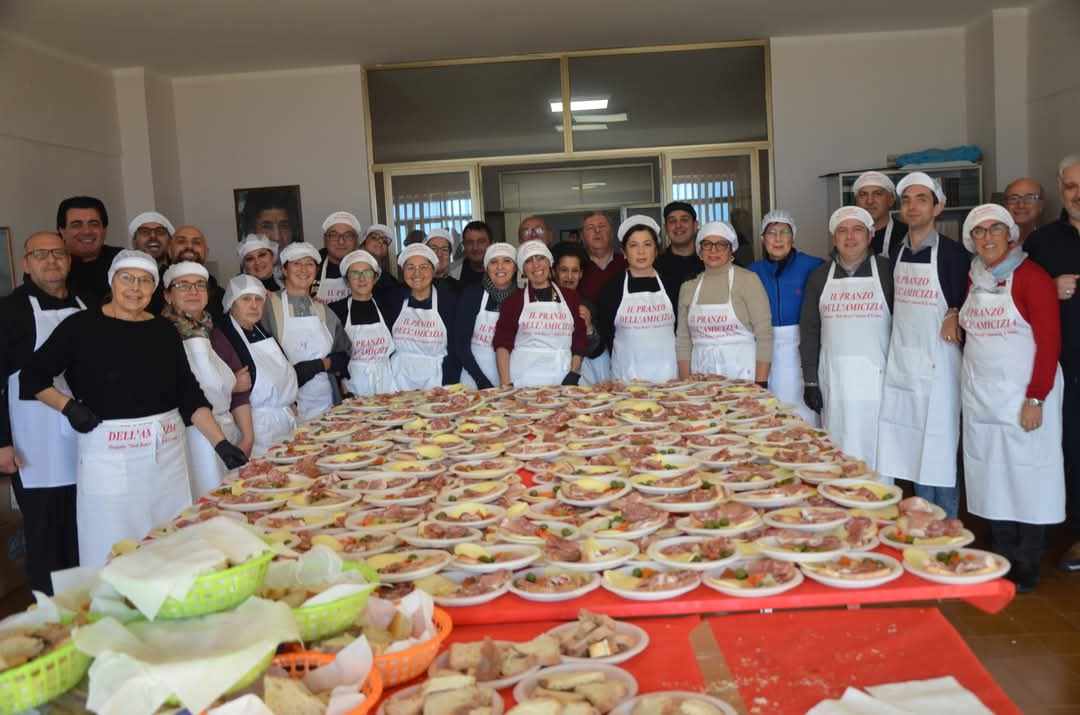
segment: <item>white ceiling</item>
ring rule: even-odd
[[[106,67],[144,66],[175,76],[348,64],[368,64],[644,45],[734,40],[782,36],[922,29],[965,25],[995,8],[1030,4],[1032,0],[703,0],[0,0],[0,28]]]

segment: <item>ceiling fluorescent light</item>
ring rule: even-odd
[[[571,99],[571,112],[594,110],[603,110],[608,108],[608,99]],[[551,113],[562,113],[563,107],[561,100],[550,100]]]
[[[573,131],[591,131],[604,130],[608,129],[607,124],[573,124]],[[564,126],[560,124],[555,126],[555,130],[558,132],[564,132]]]
[[[585,114],[574,116],[575,123],[616,123],[628,121],[628,113],[619,113],[617,114]]]

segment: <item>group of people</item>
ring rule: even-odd
[[[496,241],[484,221],[469,222],[460,233],[436,228],[394,253],[389,226],[361,224],[351,212],[334,212],[322,223],[323,247],[252,233],[237,245],[241,269],[222,289],[206,269],[207,239],[195,226],[175,227],[159,212],[140,213],[128,226],[129,249],[107,246],[108,212],[98,198],[74,197],[60,202],[56,232],[36,232],[25,241],[23,285],[0,303],[0,367],[7,378],[7,397],[0,412],[0,472],[11,473],[25,521],[31,586],[48,591],[50,571],[76,564],[101,565],[115,541],[139,537],[221,483],[224,474],[289,436],[299,422],[319,416],[343,399],[461,383],[470,388],[591,384],[615,380],[659,383],[696,374],[718,374],[763,385],[829,433],[839,447],[955,515],[959,507],[958,464],[964,471],[968,511],[991,520],[992,548],[1011,558],[1019,585],[1034,587],[1046,526],[1065,519],[1065,461],[1074,466],[1076,452],[1062,453],[1063,428],[1075,435],[1078,385],[1076,283],[1080,268],[1080,157],[1062,161],[1059,179],[1065,209],[1060,220],[1032,232],[1017,220],[1042,193],[1021,182],[1006,192],[1007,208],[989,203],[969,212],[960,243],[938,235],[934,227],[946,201],[939,185],[923,172],[911,172],[897,184],[878,172],[865,172],[854,185],[855,204],[835,210],[827,225],[834,249],[826,260],[796,249],[797,224],[786,211],[771,211],[762,221],[762,258],[737,266],[741,239],[730,223],[699,222],[694,206],[676,201],[663,208],[663,227],[646,215],[632,215],[615,228],[603,212],[584,218],[581,243],[554,242],[541,217],[528,217],[519,228],[519,245]],[[1069,499],[1076,500],[1075,476],[1070,476]]]

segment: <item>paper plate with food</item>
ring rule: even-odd
[[[860,589],[871,588],[888,583],[900,577],[904,571],[900,563],[894,558],[887,555],[868,552],[852,552],[827,561],[808,563],[801,563],[800,567],[807,577],[828,586],[844,589]]]
[[[550,468],[551,472],[565,479],[583,477],[612,477],[621,475],[623,469],[613,464],[602,464],[580,463],[565,461],[558,461]]]
[[[793,469],[795,476],[804,482],[815,485],[829,482],[834,480],[846,478],[841,469],[835,464],[819,465],[811,467],[797,468]]]
[[[659,477],[672,477],[684,474],[700,467],[701,463],[697,458],[684,454],[670,454],[656,453],[631,463],[631,469],[636,473],[650,473]]]
[[[483,528],[496,523],[506,515],[506,509],[497,505],[474,502],[465,502],[439,507],[432,510],[428,516],[429,521],[444,525],[459,525],[470,526],[474,528]]]
[[[706,572],[703,576],[703,585],[730,596],[752,598],[759,598],[778,595],[796,587],[804,581],[803,574],[794,563],[765,557],[740,558],[726,566]]]
[[[401,689],[384,699],[375,715],[447,715],[476,712],[488,715],[502,715],[504,711],[503,699],[497,690],[478,684],[473,676],[462,675],[446,675],[426,680],[420,684]]]
[[[508,544],[498,545],[483,545],[475,543],[462,543],[454,546],[452,550],[453,557],[449,568],[474,573],[488,573],[503,569],[513,571],[527,567],[541,557],[541,550],[537,546]]]
[[[649,505],[661,510],[672,513],[684,513],[706,511],[714,507],[726,498],[725,488],[712,484],[702,484],[701,486],[688,492],[663,496],[656,496],[646,499]]]
[[[431,595],[436,605],[447,607],[464,607],[478,605],[492,601],[508,592],[513,574],[508,570],[500,570],[489,573],[481,574],[459,571],[443,571],[416,581],[415,586]]]
[[[607,477],[585,477],[563,482],[556,495],[556,499],[560,502],[574,506],[585,507],[598,507],[614,501],[630,493],[632,486],[625,478]]]
[[[234,483],[230,485],[223,485],[205,495],[206,500],[215,504],[222,509],[239,512],[252,512],[273,510],[280,507],[297,494],[297,492],[284,492],[272,493],[251,491],[247,490],[239,483]]]
[[[754,453],[749,449],[741,447],[713,447],[694,452],[693,455],[702,465],[711,469],[723,469],[753,459]]]
[[[319,454],[324,451],[326,445],[312,442],[300,442],[276,445],[267,450],[265,458],[273,463],[281,465],[293,464],[302,460],[307,457]]]
[[[379,455],[366,450],[350,450],[331,454],[325,454],[316,460],[316,466],[328,470],[358,470],[373,464],[379,459]]]
[[[598,514],[598,510],[586,507],[579,507],[562,503],[554,499],[531,503],[524,515],[530,519],[541,521],[556,521],[579,525]],[[560,485],[552,485],[551,489],[557,489]],[[534,489],[528,492],[538,491]]]
[[[377,470],[395,476],[410,476],[419,479],[427,479],[432,478],[440,474],[445,470],[445,466],[439,461],[420,461],[399,459],[380,465]]]
[[[625,540],[603,538],[599,539],[590,537],[578,542],[552,537],[543,546],[543,554],[550,565],[572,571],[600,571],[618,567],[638,557],[638,548],[634,543]]]
[[[839,479],[818,485],[817,489],[820,494],[830,500],[845,507],[867,509],[878,509],[899,503],[902,498],[902,492],[900,487],[862,479]]]
[[[550,636],[542,635],[527,642],[496,641],[489,638],[465,643],[452,643],[449,648],[438,656],[429,668],[428,675],[433,678],[441,675],[456,674],[473,676],[483,686],[498,689],[510,687],[527,677],[536,673],[541,667],[557,665],[561,662],[557,641]]]
[[[493,502],[506,493],[510,485],[506,482],[493,480],[468,483],[460,487],[444,489],[439,494],[436,500],[436,504],[445,505],[462,502],[485,503]]]
[[[959,519],[937,519],[934,514],[925,512],[913,512],[899,516],[894,525],[885,526],[880,532],[881,541],[888,546],[902,551],[912,546],[928,552],[936,552],[946,550],[953,550],[967,546],[974,541],[974,534],[963,526]]]
[[[467,440],[483,437],[490,439],[501,435],[508,431],[508,425],[506,419],[498,416],[474,416],[466,420],[459,422],[454,430],[454,434]]]
[[[510,442],[502,441],[479,443],[481,442],[472,442],[468,443],[459,449],[449,453],[449,458],[454,462],[461,462],[494,459],[500,457],[505,451]]]
[[[1003,556],[987,551],[969,548],[964,548],[947,551],[929,552],[920,548],[908,548],[903,551],[903,565],[906,570],[924,579],[938,583],[950,585],[968,585],[982,583],[1005,576],[1011,568],[1010,562]]]
[[[762,526],[762,519],[758,511],[747,505],[736,502],[727,502],[716,505],[713,509],[692,513],[678,519],[675,523],[677,528],[689,534],[708,536],[735,536]]]
[[[387,583],[396,583],[406,581],[412,581],[432,575],[446,567],[451,559],[451,555],[445,551],[433,549],[411,549],[376,555],[365,559],[366,564],[378,573],[380,581]]]
[[[251,492],[271,494],[299,491],[311,485],[314,480],[303,475],[294,473],[288,473],[274,469],[265,473],[240,479],[233,483],[240,484],[243,489]]]
[[[295,494],[288,499],[288,506],[293,509],[340,511],[346,509],[359,501],[359,497],[342,494],[325,487],[314,486],[302,492]]]
[[[692,536],[671,537],[658,540],[652,543],[647,550],[647,556],[657,563],[668,567],[700,571],[710,570],[730,563],[739,558],[738,549],[734,542],[724,537]]]
[[[400,545],[401,541],[396,535],[386,532],[376,533],[354,532],[342,532],[333,534],[317,533],[310,535],[310,539],[305,538],[291,548],[298,553],[303,553],[318,545],[327,546],[345,560],[360,560],[372,556],[388,552]]]
[[[651,505],[639,493],[632,493],[599,509],[597,514],[582,525],[582,531],[597,537],[633,540],[653,533],[664,527],[668,520],[668,512]]]
[[[339,482],[334,488],[337,493],[363,497],[371,494],[380,494],[395,493],[415,486],[419,481],[414,477],[396,477],[388,476],[378,472],[358,474]]]
[[[561,444],[550,442],[522,442],[512,447],[507,449],[506,454],[510,457],[521,460],[526,461],[533,459],[552,459],[560,455],[565,451],[565,447]]]
[[[638,691],[637,681],[630,673],[616,666],[592,662],[586,663],[570,663],[543,669],[519,682],[514,688],[513,695],[518,704],[515,709],[523,709],[517,715],[529,715],[528,702],[544,698],[550,698],[564,704],[579,702],[584,705],[589,705],[602,715],[606,715],[619,704],[635,696]]]
[[[619,705],[612,711],[611,715],[737,715],[736,710],[723,700],[698,692],[671,690],[640,695]]]
[[[595,613],[582,609],[578,614],[577,620],[554,627],[545,634],[556,640],[559,652],[564,662],[603,663],[614,665],[627,661],[644,651],[650,641],[648,634],[645,630],[633,624],[616,620],[604,614]]]
[[[473,459],[458,462],[450,470],[459,477],[469,479],[490,480],[499,479],[515,472],[523,465],[521,461],[509,458]]]
[[[303,510],[282,510],[261,517],[255,521],[255,526],[267,532],[278,531],[286,531],[294,533],[323,529],[333,524],[336,516],[332,513]]]
[[[607,590],[623,598],[641,601],[659,601],[677,597],[693,590],[699,586],[701,581],[699,572],[684,568],[677,568],[661,565],[628,565],[603,572],[602,586]]]
[[[575,539],[579,536],[579,529],[568,523],[555,521],[546,522],[535,521],[521,517],[507,518],[497,525],[496,536],[501,540],[514,543],[537,545],[545,543],[551,535],[570,540]]]
[[[766,556],[777,559],[801,563],[827,561],[843,555],[849,548],[842,538],[835,534],[781,529],[757,539],[755,543],[759,551]]]
[[[731,491],[736,492],[768,488],[794,475],[793,473],[770,464],[759,463],[754,461],[735,464],[722,473],[724,486]]]
[[[649,473],[642,473],[631,477],[630,482],[634,489],[646,495],[663,495],[687,492],[700,487],[702,483],[694,471],[672,477],[664,477]]]
[[[423,521],[416,525],[401,529],[396,533],[400,539],[409,545],[421,548],[451,548],[459,543],[478,542],[483,539],[483,532],[476,528],[458,525],[449,525],[428,521]]]
[[[345,521],[346,528],[355,530],[374,531],[393,531],[418,524],[424,516],[424,510],[416,507],[390,506],[375,508],[350,514]]]
[[[836,507],[793,506],[766,512],[763,517],[765,523],[770,526],[782,529],[789,529],[813,531],[830,531],[846,523],[851,517],[847,510]]]
[[[526,600],[538,602],[560,602],[579,598],[594,590],[600,586],[601,579],[599,573],[572,571],[549,566],[531,568],[514,575],[509,591]]]
[[[394,490],[369,492],[363,496],[363,502],[368,505],[379,506],[390,506],[394,505],[409,506],[418,506],[426,504],[436,497],[439,492],[438,486],[430,481],[424,481],[405,488]]]
[[[732,496],[732,500],[760,509],[778,508],[790,506],[801,502],[817,493],[814,487],[803,484],[796,479],[779,483],[770,487],[735,492]]]

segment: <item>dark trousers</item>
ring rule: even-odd
[[[1064,375],[1063,414],[1063,447],[1065,467],[1067,525],[1080,535],[1080,372]]]
[[[22,514],[27,555],[26,570],[31,588],[52,595],[51,572],[78,566],[77,524],[76,519],[76,489],[75,485],[47,488],[25,488],[17,474],[13,480],[15,496]]]
[[[988,520],[990,528],[991,550],[1004,556],[1011,561],[1015,574],[1037,574],[1045,546],[1046,525],[1017,522]]]

